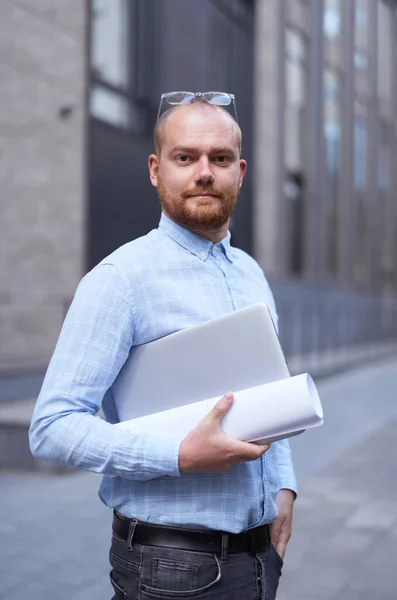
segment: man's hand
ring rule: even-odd
[[[269,445],[260,445],[243,442],[232,439],[222,432],[220,425],[223,418],[230,409],[233,402],[233,395],[229,393],[220,399],[209,413],[193,431],[182,441],[179,452],[179,468],[181,473],[189,473],[193,472],[200,473],[211,472],[211,473],[228,471],[241,462],[256,460],[268,450]]]
[[[278,511],[278,517],[271,527],[271,540],[281,558],[284,559],[286,548],[291,536],[292,524],[292,518],[294,499],[295,497],[293,491],[286,489],[281,489],[278,494],[276,500],[276,504]]]

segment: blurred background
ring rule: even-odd
[[[157,226],[160,210],[156,195],[148,180],[147,158],[152,148],[152,134],[161,92],[176,90],[219,90],[235,93],[249,169],[232,227],[233,243],[255,255],[271,281],[280,311],[281,337],[287,357],[397,337],[397,169],[397,76],[395,65],[397,42],[395,3],[377,0],[199,0],[55,0],[5,0],[0,7],[1,149],[0,368],[45,367],[77,284],[82,275],[115,248]]]
[[[280,316],[280,337],[292,372],[310,371],[317,379],[328,409],[328,427],[293,443],[298,474],[312,486],[306,500],[305,527],[313,528],[326,497],[313,504],[313,489],[322,488],[348,510],[370,494],[367,470],[363,467],[360,491],[349,490],[353,474],[338,479],[349,461],[344,453],[397,415],[397,73],[397,1],[386,0],[3,0],[0,4],[0,464],[0,484],[4,502],[0,533],[6,538],[2,598],[46,598],[53,586],[63,582],[66,599],[105,598],[103,559],[95,555],[109,532],[102,524],[104,510],[94,496],[97,480],[85,475],[44,476],[52,467],[30,459],[26,434],[31,411],[65,315],[80,277],[112,250],[158,225],[160,206],[148,178],[147,157],[152,150],[152,133],[161,93],[176,90],[203,91],[216,90],[234,93],[243,137],[243,155],[250,164],[232,226],[232,243],[255,255],[270,280]],[[35,548],[43,514],[56,530],[60,513],[70,545],[48,538],[27,573],[21,575],[11,559],[20,552],[19,523],[30,528]],[[335,586],[343,567],[335,566],[325,590],[296,591],[301,562],[289,579],[294,600],[395,598],[395,591],[372,589],[363,572],[358,579],[366,584],[345,596]],[[378,488],[388,489],[394,464],[385,469],[386,439],[391,440],[397,428],[391,427],[372,440],[372,471],[385,474]],[[360,530],[344,561],[375,543]],[[79,542],[82,550],[74,554],[73,588],[66,557]],[[84,544],[71,535],[82,531],[91,522]],[[397,525],[391,516],[387,523],[397,540]],[[326,514],[344,517],[329,504]],[[362,451],[352,452],[357,468]],[[346,494],[338,497],[336,479]],[[390,582],[391,569],[379,579]],[[57,565],[48,581],[49,565]],[[380,511],[389,514],[392,501]],[[296,556],[304,556],[298,542]],[[320,487],[312,478],[322,476]]]

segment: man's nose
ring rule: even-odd
[[[195,184],[208,185],[214,181],[214,176],[211,167],[210,161],[204,157],[199,161],[197,170],[195,174]]]

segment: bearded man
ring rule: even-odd
[[[113,510],[113,532],[110,556],[113,599],[198,598],[205,600],[275,599],[285,551],[291,532],[292,511],[296,487],[288,442],[284,440],[263,446],[231,440],[222,432],[221,421],[233,403],[233,394],[226,394],[203,421],[182,441],[161,440],[145,433],[133,433],[113,426],[118,420],[111,389],[133,346],[140,345],[257,302],[265,302],[277,320],[273,297],[262,270],[253,258],[230,244],[229,224],[248,165],[241,158],[241,132],[236,119],[224,107],[234,105],[234,96],[224,93],[195,93],[178,92],[162,95],[160,107],[168,102],[168,110],[158,118],[154,133],[155,151],[149,158],[150,181],[156,187],[163,212],[158,229],[115,250],[81,280],[66,318],[35,408],[30,431],[32,454],[103,474],[99,495],[102,502]],[[102,406],[106,420],[94,417]]]

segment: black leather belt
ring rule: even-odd
[[[196,530],[183,528],[149,524],[125,517],[115,511],[113,519],[113,531],[116,536],[127,542],[153,546],[158,546],[191,551],[214,553],[222,553],[222,545],[229,553],[252,552],[258,552],[267,548],[270,544],[270,532],[268,524],[237,534],[229,534],[219,531]]]

